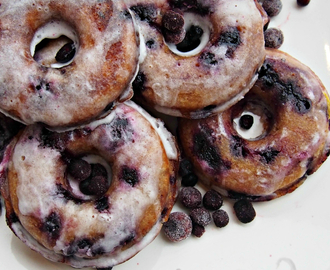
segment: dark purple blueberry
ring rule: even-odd
[[[192,164],[188,159],[184,158],[180,161],[179,170],[179,174],[182,176],[184,176],[193,172],[193,166]]]
[[[155,5],[147,5],[139,4],[135,6],[132,6],[130,9],[134,11],[134,13],[138,16],[141,21],[145,21],[149,23],[151,23],[156,20],[157,14],[156,10],[154,6]]]
[[[156,45],[155,40],[151,39],[147,41],[146,44],[147,48],[151,49],[155,49],[156,47]]]
[[[254,121],[254,119],[252,115],[244,114],[246,115],[242,115],[239,120],[239,124],[241,128],[246,130],[250,129],[253,125]]]
[[[185,37],[182,42],[176,45],[177,49],[182,52],[187,52],[191,51],[199,46],[200,42],[201,42],[201,38],[204,32],[202,28],[198,26],[192,25],[186,32],[186,33]]]
[[[297,0],[297,4],[300,6],[307,6],[310,2],[310,0]]]
[[[163,231],[167,238],[172,242],[178,242],[183,240],[190,236],[192,231],[192,222],[190,218],[186,213],[182,212],[174,212],[169,215],[168,221],[163,224]]]
[[[184,19],[182,15],[182,14],[176,12],[171,10],[170,10],[166,12],[165,13],[162,18],[162,23],[163,27],[169,31],[174,32],[182,32],[184,25]]]
[[[241,39],[239,30],[237,28],[233,27],[231,27],[231,28],[221,33],[218,43],[220,47],[220,45],[225,45],[227,46],[226,57],[227,57],[231,58],[233,55],[235,51],[241,43]]]
[[[95,208],[100,212],[104,211],[105,210],[109,209],[109,204],[108,199],[107,197],[103,197],[95,201]]]
[[[198,177],[194,173],[190,173],[186,175],[182,177],[182,178],[181,182],[182,186],[188,187],[192,187],[196,185],[198,181]]]
[[[262,152],[258,153],[261,157],[261,161],[266,163],[268,164],[274,161],[277,156],[277,155],[281,152],[275,149],[271,148],[269,149],[267,149]]]
[[[101,196],[106,193],[109,187],[108,179],[106,177],[99,175],[92,177],[85,180],[81,182],[80,183],[79,187],[81,192],[86,195],[99,196],[97,197]]]
[[[205,227],[198,224],[193,223],[192,234],[197,237],[199,238],[203,235],[205,231]]]
[[[215,57],[215,54],[214,54],[210,52],[205,52],[201,54],[200,58],[199,58],[202,63],[207,65],[209,66],[213,66],[218,64],[218,62]],[[208,108],[207,110],[209,110]],[[204,109],[205,111],[205,108]]]
[[[206,226],[211,223],[211,215],[209,211],[203,207],[200,207],[192,209],[189,215],[193,223],[193,224],[197,224],[205,227]]]
[[[86,161],[82,159],[78,158],[74,159],[72,159],[67,168],[68,173],[75,179],[78,181],[82,181],[86,179],[91,175],[92,169],[90,164]]]
[[[84,239],[83,239],[79,241],[78,241],[77,245],[78,249],[81,249],[82,250],[86,248],[90,248],[93,244],[92,241],[86,238]]]
[[[131,168],[127,166],[123,166],[121,173],[120,180],[124,181],[133,187],[137,184],[139,183],[139,176],[138,172],[135,168]]]
[[[184,30],[179,32],[172,32],[165,29],[164,31],[163,29],[163,35],[166,42],[169,43],[177,44],[181,43],[184,39],[186,35],[186,32]]]
[[[10,225],[14,224],[12,223],[20,222],[18,217],[15,212],[12,212],[7,218],[7,223]]]
[[[265,46],[265,47],[278,49],[279,48],[280,48],[284,41],[284,37],[283,33],[280,29],[276,28],[269,28],[264,32]]]
[[[254,220],[256,213],[254,208],[251,202],[245,199],[241,199],[237,201],[236,201],[234,205],[234,210],[237,217],[239,221],[240,221],[243,223],[248,223]]]
[[[62,224],[60,216],[57,213],[53,212],[52,212],[45,220],[43,224],[42,225],[42,230],[47,233],[50,239],[55,240],[59,238],[62,227]]]
[[[226,211],[219,209],[212,213],[213,220],[216,226],[220,228],[225,227],[229,222],[229,217]]]
[[[179,192],[178,198],[179,200],[185,207],[190,208],[194,208],[200,206],[202,202],[202,196],[199,190],[194,187],[182,187]]]
[[[206,209],[211,210],[215,210],[219,209],[222,205],[223,203],[223,199],[221,195],[221,194],[214,190],[210,190],[206,192],[203,197],[203,205]]]
[[[91,177],[98,176],[102,176],[106,178],[108,177],[108,174],[106,169],[102,164],[98,163],[95,163],[91,164],[91,169],[92,169],[91,173]]]
[[[66,63],[73,59],[74,55],[75,57],[76,49],[75,44],[72,42],[65,44],[57,53],[55,57],[56,61],[60,63]]]
[[[143,92],[145,89],[146,76],[145,75],[143,72],[139,72],[136,77],[132,84],[133,90],[135,92]]]
[[[245,143],[241,137],[237,136],[232,136],[232,140],[230,145],[232,154],[236,157],[245,157],[247,156],[249,152],[245,145]]]
[[[172,8],[176,8],[182,10],[182,11],[186,11],[196,13],[203,16],[208,15],[211,11],[212,13],[212,8],[205,3],[205,1],[191,0],[171,0],[169,1]]]
[[[281,12],[282,8],[282,4],[281,0],[264,0],[262,6],[268,15],[269,17],[273,17],[277,15]]]

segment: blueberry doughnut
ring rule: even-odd
[[[89,1],[76,1],[72,0],[66,1],[35,0],[14,1],[6,0],[0,3],[0,111],[26,124],[41,122],[51,127],[66,126],[75,126],[88,122],[102,114],[115,101],[129,98],[130,94],[126,92],[136,74],[139,55],[138,41],[135,27],[131,16],[122,0]]]
[[[292,191],[301,184],[306,177],[316,171],[329,155],[329,145],[330,141],[329,132],[328,95],[322,83],[314,73],[306,66],[287,54],[278,50],[269,49],[264,63],[260,71],[257,82],[245,98],[224,112],[208,119],[198,120],[181,119],[179,123],[179,133],[183,151],[192,162],[197,173],[203,183],[216,189],[225,195],[233,198],[246,197],[252,200],[269,200],[283,195]]]
[[[5,201],[7,224],[18,237],[31,248],[50,260],[65,263],[77,268],[87,267],[106,268],[123,262],[133,256],[153,240],[159,232],[163,223],[167,220],[177,195],[179,186],[177,182],[178,152],[175,139],[165,128],[163,122],[152,117],[131,101],[118,104],[107,117],[84,126],[61,133],[51,132],[39,124],[27,126],[11,143],[6,150],[4,159],[1,165],[1,191]]]
[[[140,0],[135,5],[128,1],[128,5],[135,15],[137,24],[139,28],[143,50],[139,72],[133,84],[134,97],[137,102],[168,115],[191,118],[202,118],[220,111],[224,110],[241,99],[253,85],[257,78],[257,72],[262,64],[265,56],[263,29],[265,22],[265,14],[256,0],[209,0],[205,1],[199,0],[166,0],[153,2]]]

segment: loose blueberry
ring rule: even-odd
[[[252,115],[245,114],[240,117],[239,122],[240,127],[246,130],[250,129],[253,125],[254,121],[254,119]]]
[[[205,227],[200,225],[196,224],[193,223],[192,234],[197,237],[199,238],[203,235],[205,231]]]
[[[203,205],[206,209],[211,210],[215,210],[219,209],[222,205],[223,203],[223,199],[221,195],[221,194],[214,190],[210,190],[206,192],[203,197]]]
[[[283,33],[280,29],[274,28],[269,28],[264,32],[265,46],[265,47],[278,49],[279,48],[280,48],[283,43],[284,39],[284,37]]]
[[[201,38],[204,32],[202,28],[198,26],[192,25],[187,31],[185,37],[181,43],[177,44],[177,49],[182,52],[187,52],[191,51],[199,46],[200,42],[201,42]]]
[[[181,32],[184,26],[184,19],[182,15],[174,11],[170,10],[171,11],[168,11],[163,15],[162,22],[163,27],[172,32]]]
[[[182,178],[181,182],[182,186],[188,187],[192,187],[196,185],[198,181],[198,177],[193,173],[189,173],[182,177]]]
[[[234,210],[237,217],[239,221],[240,221],[243,223],[248,223],[254,220],[256,213],[254,208],[251,202],[245,199],[241,199],[237,201],[236,201],[234,205]]]
[[[202,196],[199,190],[194,187],[182,187],[179,192],[178,198],[185,207],[190,208],[194,208],[200,206],[202,202]]]
[[[193,166],[192,164],[188,159],[184,158],[180,161],[179,170],[179,174],[182,176],[184,176],[193,172]]]
[[[281,0],[265,0],[262,5],[262,6],[268,15],[269,17],[273,17],[277,15],[281,12],[282,8],[282,4]]]
[[[310,0],[297,0],[297,4],[301,6],[307,6],[310,2]]]
[[[189,215],[193,223],[193,224],[197,224],[204,227],[210,224],[212,219],[211,220],[211,215],[209,211],[206,209],[202,207],[197,207],[199,208],[192,209]]]
[[[167,238],[172,242],[178,242],[183,240],[187,238],[191,235],[192,231],[192,222],[190,218],[186,213],[182,212],[172,212],[169,216],[168,221],[164,223],[163,227],[163,231]]]
[[[82,181],[86,179],[91,175],[92,169],[90,164],[86,161],[82,159],[78,158],[74,159],[72,159],[67,168],[68,172],[72,177],[78,181]]]
[[[75,57],[76,49],[75,44],[72,42],[65,44],[57,53],[55,57],[56,61],[60,63],[66,63],[73,59],[74,55]]]
[[[229,217],[226,211],[219,209],[212,213],[213,220],[216,226],[220,228],[225,227],[229,222]]]

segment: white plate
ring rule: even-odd
[[[239,222],[233,213],[231,201],[225,200],[223,208],[230,214],[230,222],[226,228],[218,229],[212,224],[207,227],[204,235],[200,238],[192,237],[180,243],[169,243],[161,233],[150,245],[129,261],[113,268],[117,270],[218,270],[260,270],[309,270],[313,269],[324,270],[330,270],[330,213],[329,209],[330,201],[330,159],[328,159],[316,173],[308,178],[304,184],[291,194],[273,201],[254,204],[257,214],[256,218],[252,223],[244,225]],[[303,8],[298,8],[295,0],[283,0],[283,9],[279,16],[272,19],[270,26],[275,26],[283,29],[285,40],[281,50],[285,51],[310,67],[320,77],[326,88],[330,90],[330,18],[328,13],[330,9],[330,0],[311,0],[310,4]],[[0,222],[0,269],[13,270],[68,270],[73,268],[57,263],[53,263],[48,261],[29,249],[15,237],[7,227],[2,215]],[[176,211],[180,206],[175,206]]]

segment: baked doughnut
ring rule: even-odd
[[[257,72],[262,64],[265,56],[263,30],[265,15],[257,1],[251,0],[210,0],[204,1],[200,0],[188,1],[165,0],[153,2],[140,0],[135,5],[128,1],[128,5],[135,15],[137,24],[140,30],[141,39],[145,49],[139,72],[133,84],[135,101],[168,115],[191,118],[202,118],[223,110],[240,100],[251,87],[257,78]]]
[[[306,66],[287,54],[274,49],[268,50],[265,61],[260,71],[258,81],[244,99],[219,115],[204,120],[179,120],[179,134],[184,153],[193,162],[194,167],[202,182],[220,191],[225,195],[234,198],[242,196],[254,200],[269,200],[280,196],[292,191],[301,184],[306,177],[316,171],[329,155],[329,146],[328,95],[323,85],[316,75]]]
[[[78,129],[59,133],[49,131],[39,124],[30,125],[17,136],[7,148],[1,170],[1,189],[5,202],[7,223],[16,235],[31,248],[50,260],[65,263],[77,268],[87,267],[106,268],[124,262],[138,252],[155,238],[160,230],[163,222],[167,220],[177,195],[178,185],[176,176],[178,164],[178,152],[175,139],[165,128],[162,121],[153,118],[130,100],[116,106],[106,118],[91,123]]]
[[[71,0],[67,1],[35,0],[14,1],[6,0],[0,3],[0,110],[26,124],[41,122],[51,127],[64,126],[76,126],[96,118],[116,100],[130,98],[129,94],[125,92],[129,87],[136,73],[139,55],[138,40],[132,18],[122,0],[91,1],[87,0],[79,1]]]

